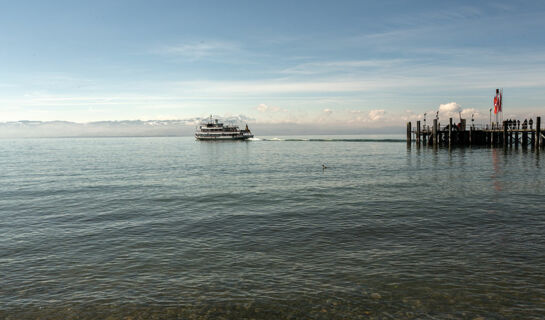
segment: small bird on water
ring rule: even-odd
[[[322,169],[324,170],[328,168],[325,164],[322,164]]]

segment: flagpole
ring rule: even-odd
[[[502,123],[503,121],[503,87],[500,91],[500,103],[501,117]]]

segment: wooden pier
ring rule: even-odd
[[[534,148],[536,149],[545,148],[545,130],[541,130],[541,117],[536,117],[535,121],[532,119],[523,122],[511,120],[502,123],[479,126],[472,125],[466,128],[466,122],[464,118],[457,124],[453,123],[453,118],[449,118],[449,123],[443,126],[435,118],[431,127],[425,125],[421,127],[421,122],[417,120],[414,129],[411,122],[407,122],[407,142],[410,146],[414,140],[417,146],[424,145],[438,147],[449,147],[484,146],[497,147]]]

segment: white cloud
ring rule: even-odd
[[[461,113],[463,119],[471,119],[471,116],[474,116],[475,119],[481,117],[481,113],[477,109],[473,108],[462,108],[462,106],[455,102],[448,103],[439,105],[439,118],[454,118],[458,119]],[[431,112],[427,114],[435,114]]]
[[[261,104],[255,108],[260,112],[264,112],[262,113],[269,112],[285,112],[288,110],[275,106],[271,106],[264,104]]]
[[[168,46],[161,48],[156,53],[174,56],[178,56],[188,58],[192,60],[196,60],[207,57],[221,55],[234,52],[239,50],[238,46],[233,43],[220,41],[199,41],[201,42],[186,43],[172,46]]]
[[[483,119],[483,114],[474,108],[464,108],[459,104],[455,102],[449,102],[451,103],[441,104],[440,105],[437,111],[428,111],[427,114],[427,119],[429,120],[434,119],[436,115],[438,110],[439,114],[439,118],[442,119],[455,118],[452,120],[458,120],[461,114],[462,118],[470,120],[473,116],[474,119]]]
[[[324,113],[327,115],[331,115],[333,111],[330,109],[327,108],[323,110],[323,114]]]
[[[384,110],[372,110],[368,113],[368,117],[371,121],[375,121],[383,119],[386,113],[386,111]]]
[[[466,108],[468,109],[463,109],[461,112],[463,118],[467,119],[471,119],[473,115],[474,118],[479,118],[481,115],[481,113],[477,110],[473,108]]]
[[[384,68],[391,67],[402,63],[406,60],[400,59],[386,59],[382,60],[356,60],[334,61],[328,61],[305,63],[297,65],[293,67],[282,70],[280,73],[295,75],[309,75],[322,73],[345,72],[353,73],[355,69]]]
[[[444,104],[440,104],[439,109],[438,109],[440,117],[444,117],[448,118],[458,116],[459,112],[463,111],[462,110],[461,106],[455,102],[451,102]]]

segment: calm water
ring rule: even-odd
[[[266,141],[212,143],[197,142],[190,138],[129,138],[0,140],[0,319],[69,319],[316,318],[373,318],[536,319],[545,317],[545,156],[530,150],[474,149],[408,149],[403,140],[354,137],[332,141],[277,141],[271,137]],[[322,171],[322,162],[330,167]]]

